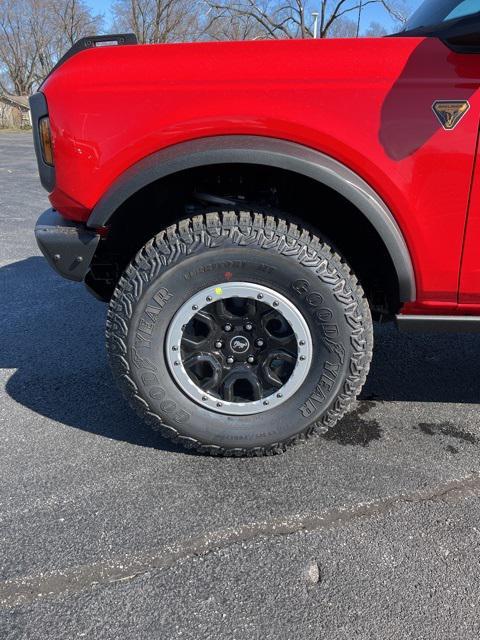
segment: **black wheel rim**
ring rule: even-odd
[[[170,326],[166,341],[166,350],[171,372],[182,390],[198,402],[212,410],[233,414],[257,413],[281,404],[297,390],[307,375],[312,359],[312,342],[309,329],[299,310],[287,299],[272,289],[251,283],[225,283],[197,293],[179,309]]]

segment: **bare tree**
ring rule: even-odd
[[[313,35],[308,18],[312,4],[307,0],[205,0],[212,10],[222,16],[240,17],[257,23],[266,38],[307,38]],[[359,0],[317,0],[315,8],[319,11],[318,33],[319,37],[324,38],[340,34],[351,36],[356,34],[351,28],[353,22],[350,16],[354,17],[358,13],[360,6]],[[403,20],[403,0],[362,0],[362,8],[375,4],[381,5],[390,16],[399,21]]]
[[[114,23],[115,29],[121,31],[127,30],[134,32],[141,43],[159,43],[190,40],[198,39],[199,33],[197,4],[189,0],[116,0],[113,5]]]
[[[114,22],[113,28],[119,31],[134,31],[140,42],[155,43],[206,39],[225,40],[238,40],[268,38],[307,38],[312,36],[311,23],[311,8],[319,8],[319,37],[352,37],[355,33],[355,21],[359,8],[359,0],[115,0],[112,7]],[[0,90],[21,95],[31,93],[67,49],[82,36],[103,32],[103,16],[94,13],[84,0],[0,0]],[[374,4],[381,5],[396,23],[403,24],[408,13],[407,0],[363,0],[362,7]],[[384,31],[380,25],[372,22],[366,35],[383,35]]]
[[[31,93],[34,87],[41,81],[67,49],[79,38],[102,29],[103,17],[92,13],[84,0],[0,0],[0,87],[3,91],[24,95]]]
[[[328,33],[328,37],[335,38],[351,38],[356,37],[357,25],[355,21],[345,17],[341,17],[333,22],[330,28]]]
[[[91,10],[83,0],[52,0],[54,15],[54,20],[58,28],[62,46],[70,47],[84,35],[99,33],[103,28],[104,17],[99,14],[93,14]]]
[[[228,11],[222,12],[208,10],[203,25],[201,38],[211,40],[255,40],[264,37],[265,33],[257,21],[248,16],[238,15],[231,15]]]
[[[13,92],[19,95],[24,95],[30,93],[35,80],[36,67],[38,60],[38,53],[35,42],[30,38],[32,25],[37,24],[40,17],[37,13],[36,3],[23,0],[0,0],[0,66],[2,70],[2,82],[0,86],[4,92]]]
[[[387,35],[387,29],[382,25],[376,21],[372,21],[366,31],[364,35],[367,37],[382,37]]]
[[[263,37],[275,39],[280,38],[311,37],[312,33],[306,22],[304,0],[253,0],[228,0],[224,2],[220,0],[206,0],[212,11],[230,19],[234,18],[242,18],[251,24],[256,23]]]
[[[403,26],[407,21],[411,12],[411,10],[408,4],[408,0],[381,0],[381,3],[386,11],[398,26]]]
[[[48,20],[47,27],[39,35],[35,34],[39,53],[39,78],[44,77],[60,58],[76,41],[85,36],[102,33],[104,20],[102,15],[93,13],[84,0],[43,0],[48,8]]]

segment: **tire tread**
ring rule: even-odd
[[[314,436],[323,434],[341,419],[351,409],[367,378],[373,351],[373,329],[369,306],[359,282],[342,257],[318,237],[292,223],[259,212],[260,207],[249,211],[211,212],[182,220],[160,232],[140,250],[120,278],[109,305],[106,326],[106,340],[111,368],[131,406],[152,428],[166,438],[187,448],[204,454],[228,456],[259,456],[283,453],[290,447]],[[357,348],[356,357],[351,357],[349,373],[339,394],[329,410],[301,432],[285,440],[260,447],[244,448],[235,447],[229,448],[204,443],[184,434],[164,421],[141,396],[132,375],[127,355],[127,336],[135,304],[140,297],[146,283],[150,282],[161,269],[172,262],[179,253],[190,253],[200,244],[214,247],[221,236],[230,236],[243,246],[256,241],[263,249],[273,249],[285,255],[295,256],[306,266],[323,271],[323,282],[332,288],[352,293],[357,304],[340,300],[347,310],[352,304],[361,308],[355,317],[351,316],[352,340]]]

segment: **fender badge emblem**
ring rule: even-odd
[[[433,103],[432,108],[441,125],[445,130],[450,131],[454,129],[459,123],[468,111],[471,108],[469,102],[465,100],[456,100],[446,101],[438,100]]]

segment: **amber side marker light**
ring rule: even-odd
[[[45,163],[51,166],[54,166],[53,149],[51,135],[50,123],[48,117],[42,117],[39,122],[39,134],[41,145],[43,159]]]

